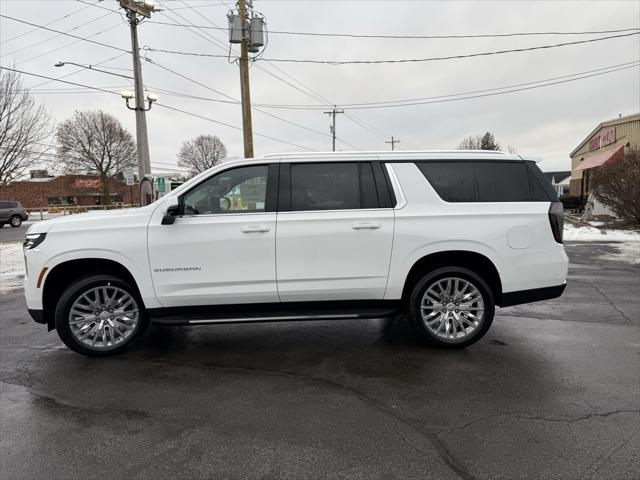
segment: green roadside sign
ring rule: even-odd
[[[161,193],[164,193],[165,191],[165,181],[164,177],[157,177],[157,191]]]

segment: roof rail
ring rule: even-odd
[[[452,155],[459,154],[467,154],[508,155],[507,152],[492,150],[398,150],[394,151],[347,151],[307,152],[292,152],[268,154],[264,155],[263,158],[286,157],[301,157],[310,158],[318,156],[326,157],[329,156],[354,156],[377,155],[393,156],[394,155],[400,156],[410,154],[448,154]]]

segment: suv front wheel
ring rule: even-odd
[[[444,348],[461,348],[475,343],[487,332],[492,322],[495,308],[493,294],[484,280],[473,271],[460,267],[443,267],[427,273],[415,284],[408,301],[407,313],[412,326],[418,334],[427,344]]]
[[[127,283],[114,276],[108,275],[93,275],[79,280],[68,287],[62,294],[55,311],[55,325],[60,338],[70,349],[88,356],[103,356],[118,353],[143,334],[148,325],[148,319],[141,300],[136,290]]]

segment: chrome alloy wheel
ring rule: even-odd
[[[427,329],[437,336],[450,342],[460,341],[466,338],[482,324],[484,317],[484,303],[482,295],[476,286],[470,281],[457,277],[447,277],[436,280],[426,289],[421,302],[421,314],[423,322]]]
[[[136,331],[140,318],[140,314],[137,302],[130,294],[121,288],[110,285],[106,285],[92,288],[83,293],[75,300],[70,309],[68,319],[71,332],[78,342],[92,349],[99,350],[111,350],[124,342]]]

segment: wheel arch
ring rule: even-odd
[[[488,284],[494,296],[495,302],[498,307],[502,302],[502,283],[498,269],[492,260],[486,256],[477,252],[465,250],[450,250],[431,253],[420,258],[416,261],[410,269],[405,279],[402,294],[402,300],[406,301],[409,297],[414,286],[426,273],[435,269],[443,267],[460,267],[467,268],[482,277]]]
[[[83,258],[81,259],[73,259],[62,262],[58,264],[47,273],[43,286],[43,317],[44,323],[47,323],[49,331],[54,329],[54,315],[57,301],[60,297],[65,288],[75,281],[89,274],[110,274],[122,279],[132,286],[136,291],[139,298],[141,298],[140,289],[134,277],[129,270],[122,264],[112,259],[98,258]]]

